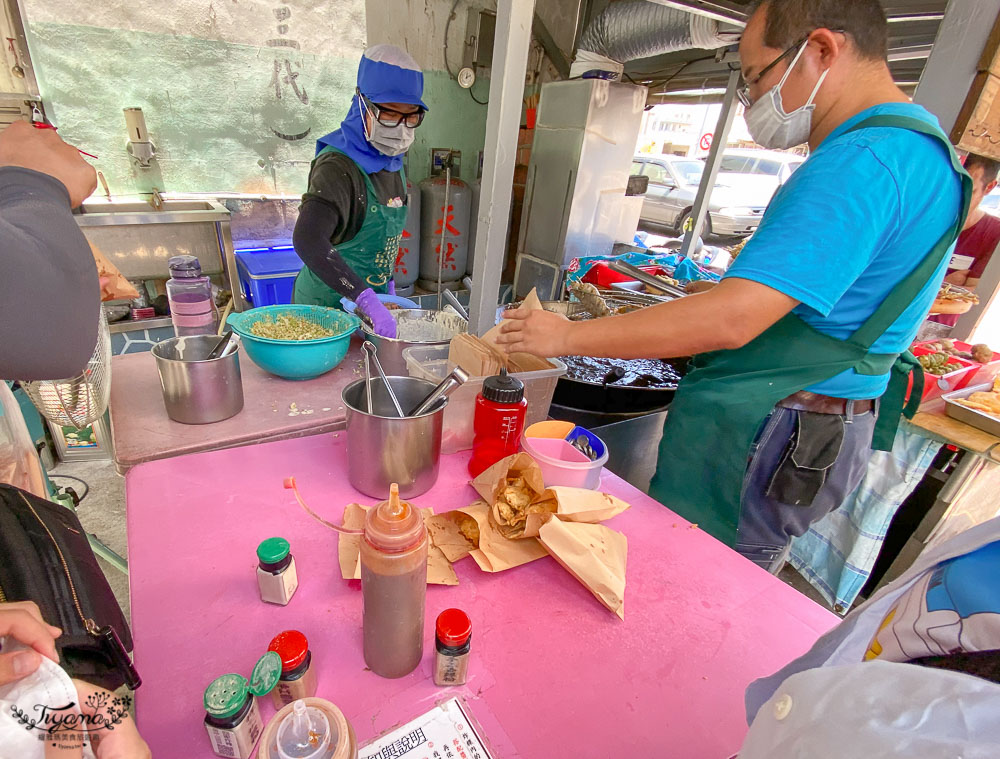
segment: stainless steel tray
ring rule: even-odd
[[[994,384],[990,383],[965,388],[961,390],[945,394],[941,396],[945,403],[946,415],[990,434],[1000,437],[1000,418],[967,407],[955,402],[956,399],[964,399],[975,392],[992,390]]]
[[[635,297],[644,299],[651,303],[660,303],[674,300],[682,296],[667,292],[670,285],[664,285],[664,291],[669,293],[664,295],[656,295],[649,293],[644,290],[645,285],[638,281],[627,281],[625,282],[616,282],[611,284],[611,288],[620,292],[626,292]]]

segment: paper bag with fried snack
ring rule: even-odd
[[[496,572],[522,565],[546,556],[548,552],[535,540],[509,540],[502,536],[490,519],[490,506],[484,501],[479,500],[467,507],[433,516],[427,523],[432,540],[448,559],[453,562],[470,555],[483,571]]]
[[[472,485],[480,495],[491,507],[492,521],[502,536],[511,539],[524,538],[526,520],[529,514],[555,513],[557,505],[554,498],[544,496],[545,490],[541,470],[533,458],[525,453],[518,453],[501,460],[475,478]]]
[[[340,532],[338,547],[339,561],[343,579],[361,579],[360,556],[361,535],[348,535]],[[428,564],[427,583],[435,585],[457,585],[459,581],[449,561],[439,548],[432,541],[428,547]],[[345,508],[343,526],[352,529],[363,529],[367,507],[352,503]],[[429,521],[433,516],[433,510],[429,508],[419,508],[429,530]]]
[[[589,590],[607,608],[624,620],[624,598],[627,555],[627,540],[625,536],[603,525],[567,522],[557,519],[552,519],[540,528],[539,541],[553,558]]]
[[[99,275],[102,302],[125,299],[134,299],[139,297],[139,293],[131,283],[123,276],[115,265],[95,246],[91,242],[90,247]]]
[[[529,353],[521,352],[508,353],[499,346],[500,351],[505,357],[505,367],[512,372],[526,372],[543,370],[553,368],[553,364],[546,359]],[[534,287],[521,303],[520,308],[530,311],[544,309]],[[497,338],[501,331],[502,322],[492,328],[483,335],[482,340],[494,346],[498,345]]]
[[[612,495],[587,489],[559,486],[553,486],[545,490],[541,497],[541,502],[555,501],[556,509],[554,514],[547,511],[528,514],[525,522],[524,537],[537,537],[542,525],[554,518],[567,522],[596,523],[608,520],[630,508],[630,504]]]

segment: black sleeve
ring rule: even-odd
[[[95,348],[100,304],[100,290],[96,265],[88,243],[72,216],[68,192],[63,184],[48,175],[18,167],[2,167],[0,171],[0,377],[11,379],[60,379],[75,376],[84,368]]]
[[[310,171],[308,189],[305,193],[293,234],[293,245],[306,266],[327,285],[343,296],[355,300],[367,286],[347,264],[334,246],[355,237],[363,224],[367,200],[367,193],[360,172],[350,159],[340,153],[327,153],[316,159]]]

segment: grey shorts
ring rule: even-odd
[[[777,407],[763,424],[752,449],[744,481],[736,548],[740,554],[775,574],[785,562],[792,538],[804,534],[811,525],[842,504],[863,479],[872,452],[871,446],[876,414],[871,411],[858,415],[822,414]]]

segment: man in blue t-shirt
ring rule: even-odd
[[[510,311],[500,340],[510,350],[553,356],[575,354],[629,358],[706,354],[682,386],[668,419],[657,471],[650,492],[667,505],[726,540],[747,558],[776,573],[792,539],[841,503],[860,481],[870,456],[880,396],[884,407],[899,394],[886,394],[893,359],[907,348],[928,312],[943,277],[963,210],[962,179],[935,118],[896,87],[886,61],[887,21],[878,0],[764,0],[751,16],[739,47],[744,84],[739,93],[750,132],[762,147],[785,149],[808,141],[812,154],[775,195],[757,231],[720,284],[707,292],[621,316],[570,323],[548,312]],[[786,396],[776,394],[756,417],[745,409],[771,398],[767,388],[797,388]],[[698,409],[691,397],[710,399],[712,407]],[[715,478],[725,481],[725,487],[704,483]],[[878,326],[868,341],[857,338]]]

